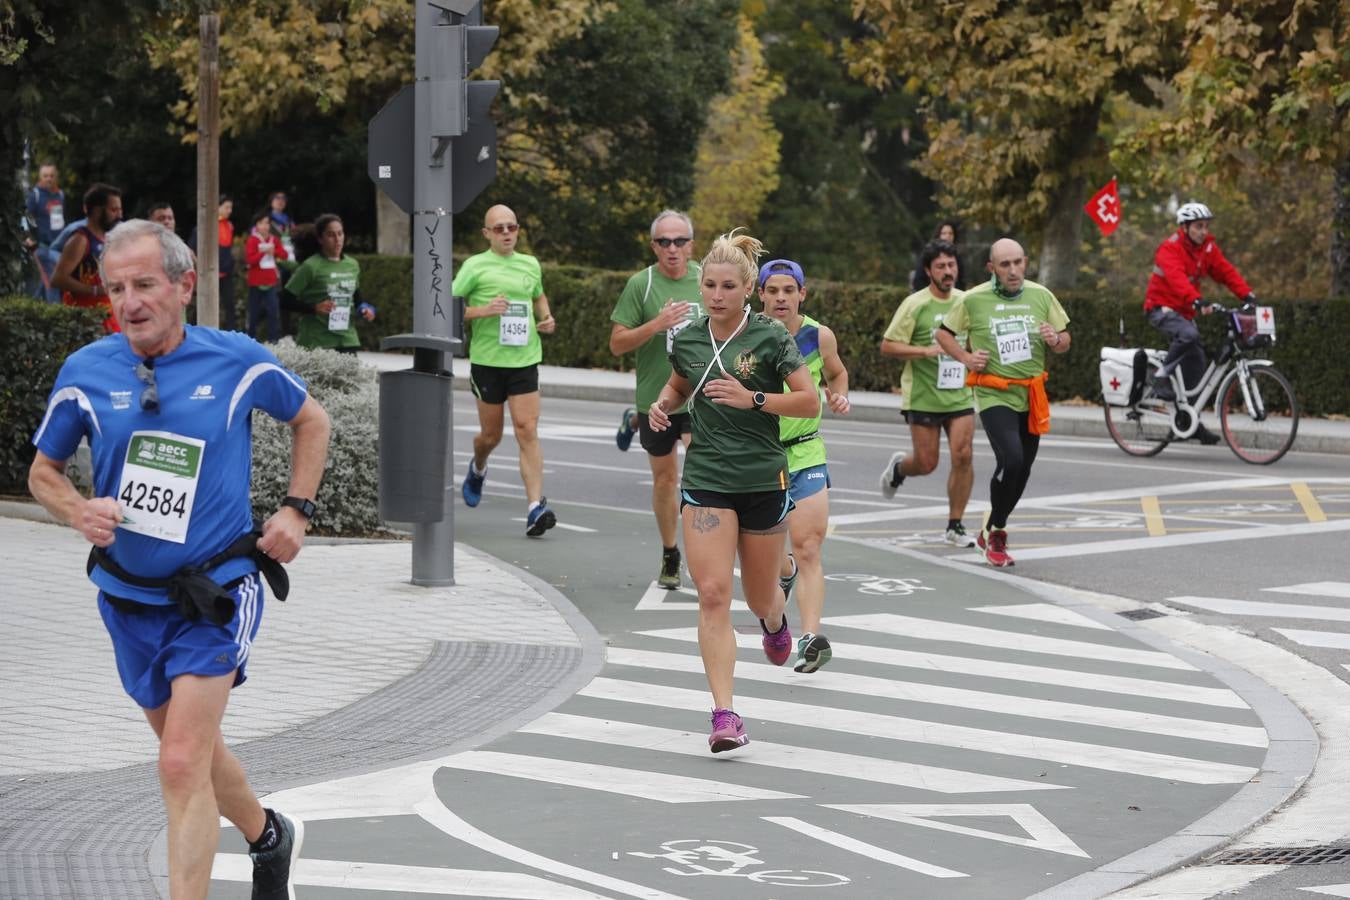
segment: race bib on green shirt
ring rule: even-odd
[[[1008,365],[1029,361],[1032,357],[1029,333],[1026,322],[1021,319],[1001,319],[993,322],[998,357],[1001,364]]]
[[[328,317],[328,331],[345,331],[350,327],[351,308],[349,304],[340,304],[335,300],[335,305],[330,311]]]
[[[122,521],[119,528],[155,538],[181,544],[186,542],[205,445],[204,441],[167,432],[139,431],[133,433],[129,442],[117,495],[121,507]]]
[[[506,346],[524,346],[528,343],[529,333],[529,308],[527,303],[518,301],[511,301],[506,312],[499,317],[499,344]]]

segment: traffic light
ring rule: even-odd
[[[417,30],[417,77],[425,81],[425,106],[421,106],[411,84],[394,96],[370,122],[368,136],[368,175],[406,213],[418,208],[414,196],[414,137],[421,123],[433,142],[429,163],[434,169],[443,166],[449,150],[452,181],[450,211],[460,213],[495,180],[497,151],[496,128],[489,111],[501,83],[497,81],[469,81],[467,75],[481,65],[497,39],[499,28],[481,25],[481,0],[422,0]],[[415,122],[418,115],[425,115],[426,123]]]

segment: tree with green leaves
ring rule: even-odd
[[[1072,287],[1076,281],[1083,220],[1082,206],[1097,181],[1109,177],[1107,146],[1101,135],[1113,99],[1127,97],[1146,103],[1156,102],[1148,80],[1167,76],[1175,67],[1176,11],[1167,4],[1138,0],[1034,0],[1016,3],[981,0],[960,5],[916,0],[853,0],[854,13],[874,31],[852,55],[855,71],[880,88],[915,92],[924,97],[925,129],[932,140],[919,170],[942,186],[944,205],[959,214],[1041,243],[1038,280],[1056,288]]]
[[[1345,0],[1222,0],[1187,5],[1181,49],[1186,63],[1171,81],[1178,97],[1170,115],[1152,119],[1122,138],[1119,158],[1141,170],[1160,153],[1178,156],[1182,170],[1195,173],[1214,189],[1222,189],[1244,176],[1258,173],[1270,179],[1298,165],[1323,167],[1331,173],[1331,188],[1321,204],[1332,223],[1329,246],[1330,291],[1335,295],[1350,296],[1350,3]],[[1309,190],[1309,179],[1282,180],[1281,194],[1295,195]]]
[[[778,185],[781,136],[769,115],[772,102],[784,93],[783,81],[765,67],[762,47],[750,18],[742,14],[737,21],[737,44],[732,50],[732,76],[726,92],[713,99],[699,142],[691,216],[707,236],[742,226],[754,228],[765,201]]]
[[[918,250],[931,234],[937,216],[933,183],[915,169],[914,163],[926,153],[927,139],[921,127],[918,96],[903,90],[880,92],[850,73],[850,48],[870,35],[870,28],[854,19],[848,5],[832,0],[770,0],[756,20],[768,67],[785,82],[786,90],[771,106],[771,117],[781,135],[779,185],[764,205],[757,231],[773,254],[799,260],[811,278],[851,281],[905,282]]]

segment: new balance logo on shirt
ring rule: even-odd
[[[200,400],[215,399],[213,392],[213,386],[209,384],[203,384],[196,387],[191,396],[191,400]]]

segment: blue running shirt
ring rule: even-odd
[[[154,371],[159,400],[159,412],[142,411],[140,398],[146,387],[135,372],[142,361],[122,334],[110,335],[75,352],[63,364],[33,442],[51,460],[66,460],[74,454],[82,438],[89,438],[93,461],[95,496],[118,498],[125,519],[143,522],[155,519],[186,531],[181,542],[119,528],[107,551],[124,570],[146,578],[165,578],[186,564],[198,564],[220,552],[251,528],[251,414],[256,408],[283,422],[297,416],[308,394],[303,380],[282,366],[271,352],[244,334],[187,325],[185,340],[172,352],[155,360]],[[144,482],[154,483],[157,471],[171,471],[175,455],[188,458],[196,482],[189,509],[184,491],[148,492]],[[112,595],[152,604],[168,604],[167,591],[129,586],[97,567],[90,576],[97,586]],[[257,569],[246,557],[227,562],[209,574],[223,584]],[[126,464],[133,433],[142,433],[132,450],[156,469]],[[151,477],[139,483],[135,473],[143,471]],[[164,458],[155,459],[156,446]]]

